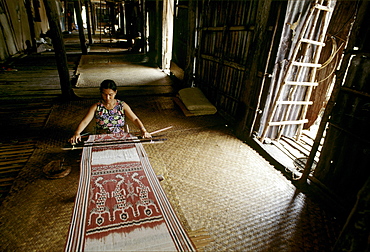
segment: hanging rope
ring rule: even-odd
[[[332,37],[331,36],[332,44],[332,51],[330,56],[327,61],[323,63],[321,67],[318,68],[318,70],[320,70],[324,68],[331,63],[334,58],[336,57],[337,49],[337,45],[336,40]]]
[[[343,43],[338,47],[335,39],[332,35],[331,37],[332,43],[332,51],[330,56],[327,61],[324,62],[320,68],[317,69],[319,70],[323,69],[326,67],[337,57],[338,53],[341,49],[345,43]],[[337,66],[337,63],[336,63],[331,72],[327,76],[327,77],[323,79],[318,81],[319,83],[324,81],[331,77],[335,71]]]

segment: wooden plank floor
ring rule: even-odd
[[[11,187],[13,182],[17,176],[20,171],[24,166],[33,152],[36,141],[34,140],[25,140],[14,143],[15,142],[6,143],[2,143],[0,147],[0,189],[1,201],[6,196]]]
[[[60,89],[59,78],[54,54],[46,52],[44,53],[34,54],[23,57],[14,58],[11,63],[13,71],[6,71],[0,72],[0,101],[3,105],[0,108],[0,127],[2,133],[0,137],[0,203],[4,200],[10,189],[14,180],[20,171],[28,161],[34,150],[38,139],[49,116],[54,102],[59,98],[61,93]],[[68,61],[71,77],[80,56],[76,54],[68,54]]]

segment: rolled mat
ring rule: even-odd
[[[202,115],[215,114],[217,111],[216,107],[208,100],[199,88],[193,87],[195,88],[186,88],[182,89],[178,92],[179,96],[180,99],[188,110],[192,113],[198,115]]]

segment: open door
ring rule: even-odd
[[[330,95],[335,79],[335,71],[341,63],[343,51],[346,45],[351,25],[352,13],[347,8],[355,10],[355,6],[349,6],[345,3],[334,1],[289,1],[286,13],[285,24],[280,41],[270,86],[264,92],[266,96],[266,101],[261,109],[263,113],[260,119],[256,137],[260,140],[262,146],[280,163],[287,167],[295,179],[299,179],[307,161],[316,137],[317,130]],[[313,169],[318,161],[320,156],[321,145],[314,152]],[[280,153],[285,158],[279,158]]]

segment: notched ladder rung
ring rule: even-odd
[[[301,39],[301,42],[308,43],[321,46],[325,46],[325,43],[318,41],[307,39]]]
[[[291,63],[296,66],[311,67],[316,67],[318,68],[322,66],[321,64],[309,63],[299,62],[295,61]]]
[[[318,82],[298,82],[290,81],[286,81],[285,84],[288,85],[306,86],[318,86]]]
[[[327,6],[322,5],[318,4],[315,4],[314,8],[315,7],[317,9],[325,11],[332,12],[332,9]]]
[[[277,104],[292,105],[311,105],[314,103],[311,101],[277,101]]]
[[[273,122],[269,122],[268,125],[271,126],[287,125],[303,124],[308,122],[308,119],[302,119],[304,120],[292,121],[287,121]]]

